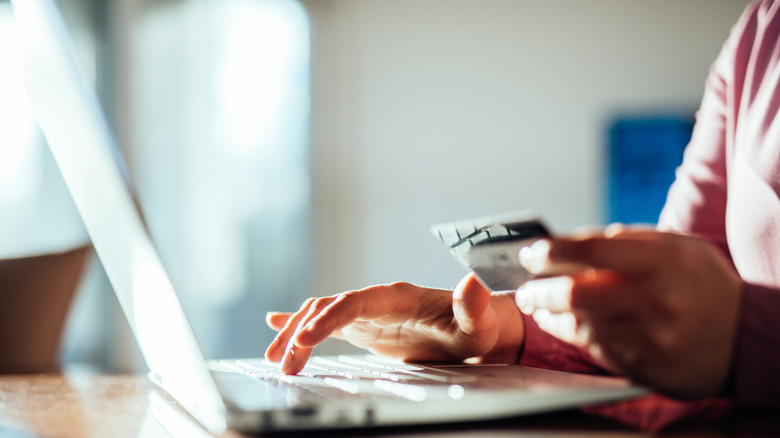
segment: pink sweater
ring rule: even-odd
[[[729,254],[744,283],[742,307],[729,396],[742,405],[780,405],[780,114],[780,2],[766,0],[751,4],[734,27],[719,56],[711,68],[693,134],[660,218],[658,228],[702,236],[712,241]],[[520,364],[581,372],[603,372],[586,353],[541,331],[531,318],[526,317],[526,341]]]

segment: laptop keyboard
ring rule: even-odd
[[[405,399],[419,402],[439,397],[451,397],[463,388],[458,385],[476,381],[477,377],[464,375],[442,369],[436,369],[370,355],[360,356],[314,356],[298,375],[285,375],[280,372],[278,364],[262,359],[241,359],[218,362],[222,367],[243,373],[251,377],[268,381],[278,381],[280,385],[291,385],[306,392],[314,398],[332,401],[370,397],[384,399]]]

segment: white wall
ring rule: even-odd
[[[530,207],[543,212],[555,230],[566,230],[584,224],[601,223],[604,206],[602,185],[604,136],[607,123],[615,114],[654,111],[693,111],[698,104],[709,65],[747,2],[734,0],[593,0],[589,1],[445,0],[307,0],[313,35],[312,147],[316,205],[319,216],[316,283],[321,286],[311,294],[327,294],[375,283],[403,280],[451,288],[464,273],[427,231],[430,224]]]
[[[317,222],[312,289],[297,294],[322,295],[376,283],[400,280],[452,288],[464,272],[428,232],[430,224],[530,207],[542,211],[557,231],[602,221],[604,206],[602,187],[604,135],[608,121],[616,114],[652,111],[693,111],[699,102],[707,70],[747,0],[480,0],[302,0],[310,13],[313,53],[311,126],[315,213]],[[182,73],[180,59],[205,54],[188,32],[201,32],[202,22],[186,12],[210,5],[210,1],[162,2],[119,0],[111,3],[111,68],[116,77],[108,88],[120,144],[128,145],[131,168],[145,151],[132,145],[154,139],[160,144],[147,161],[175,162],[173,146],[191,145],[182,114],[204,108],[175,107],[178,99],[162,107],[137,83],[147,75],[160,80],[154,68],[165,69],[176,81],[169,92],[176,92],[180,81],[199,79],[206,69]],[[136,27],[145,9],[157,8],[169,21],[143,23],[166,28],[181,46],[176,57],[148,60],[137,55],[145,49],[163,50],[164,40],[139,40]],[[97,349],[111,365],[126,371],[138,362],[136,350],[122,322],[124,332]],[[304,297],[280,290],[272,297],[260,297],[271,307],[286,300],[286,311],[295,309]],[[252,331],[260,338],[272,336],[262,323],[264,308],[258,306]],[[148,116],[156,131],[144,131],[137,120]],[[101,302],[76,316],[92,314],[107,304]],[[73,340],[84,344],[85,338],[74,331]]]

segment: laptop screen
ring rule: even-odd
[[[34,111],[99,257],[110,280],[148,366],[157,379],[165,382],[166,389],[192,413],[211,430],[224,429],[224,404],[206,367],[204,358],[134,201],[115,154],[119,150],[95,95],[78,71],[70,38],[59,10],[53,0],[18,0],[11,3],[22,36],[25,83]]]

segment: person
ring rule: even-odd
[[[26,373],[58,370],[60,359],[60,344],[69,309],[79,287],[83,271],[91,256],[88,237],[54,161],[36,124],[25,90],[18,33],[10,5],[0,3],[0,56],[3,60],[0,88],[0,115],[0,127],[0,373]]]
[[[82,277],[92,253],[85,230],[51,156],[43,142],[32,142],[28,144],[3,144],[15,152],[29,147],[30,153],[4,155],[5,149],[0,148],[0,157],[16,170],[18,175],[4,175],[7,183],[0,188],[0,334],[0,373],[33,373],[57,371],[60,366],[60,347],[69,311],[81,283]],[[21,191],[25,196],[10,196]]]
[[[3,126],[0,144],[0,334],[0,373],[38,373],[58,370],[60,365],[60,348],[69,311],[81,283],[81,279],[92,253],[87,234],[54,161],[34,123],[33,115],[26,112],[24,89],[20,73],[11,76],[19,81],[2,84],[4,100],[0,104],[0,113],[14,116]],[[11,55],[3,66],[9,71],[21,70],[21,63]],[[0,14],[0,22],[11,19]]]
[[[296,313],[269,312],[266,323],[280,332],[266,350],[267,359],[279,362],[284,373],[300,372],[315,346],[328,337],[340,338],[379,354],[410,360],[510,362],[565,371],[621,374],[673,397],[692,400],[716,396],[727,397],[742,406],[780,407],[780,288],[780,80],[780,2],[765,0],[750,4],[735,25],[709,73],[694,132],[655,230],[620,225],[588,234],[551,238],[522,252],[521,262],[537,274],[565,263],[577,263],[590,268],[558,277],[534,280],[513,294],[490,293],[469,273],[453,291],[425,288],[401,282],[307,300]],[[566,342],[542,330],[532,316],[519,310],[544,294],[568,297],[568,307],[589,335],[584,346]]]
[[[36,373],[58,371],[60,366],[60,348],[63,330],[71,304],[78,289],[83,272],[91,254],[91,247],[81,246],[76,248],[60,252],[30,256],[2,259],[0,263],[0,329],[4,336],[0,337],[0,374],[11,373]]]

